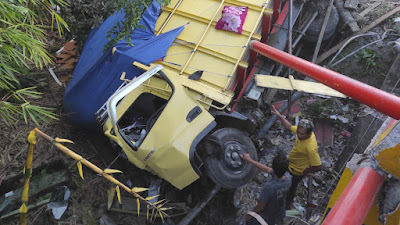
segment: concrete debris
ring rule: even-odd
[[[348,167],[353,173],[354,175],[359,167],[359,163],[358,162],[365,158],[369,158],[369,157],[362,154],[354,154],[350,161],[348,161],[347,165],[346,163],[346,167]]]
[[[360,2],[360,0],[346,0],[344,6],[344,8],[349,9],[357,9],[358,5]]]
[[[129,181],[128,179],[126,183],[128,187],[132,188],[133,186],[132,182],[129,178]]]
[[[293,203],[293,205],[303,218],[305,217],[306,212],[305,208],[300,205],[300,204],[296,202],[297,203]]]
[[[15,192],[11,191],[9,193],[8,191],[5,195],[4,194],[5,198],[7,198],[13,195],[14,193]]]
[[[400,17],[398,17],[394,19],[393,22],[394,22],[393,29],[395,32],[400,34]]]
[[[349,121],[349,119],[343,116],[332,115],[328,118],[335,120],[338,119],[339,120],[343,123],[348,123]]]
[[[308,188],[309,176],[305,177],[302,181],[303,181],[303,185],[307,188]],[[316,182],[313,178],[312,180],[312,183],[314,187],[319,187],[319,184],[317,183]]]
[[[396,216],[393,214],[399,214],[400,200],[400,181],[396,179],[390,179],[384,184],[383,193],[386,193],[383,195],[385,195],[383,199],[380,203],[380,208],[381,214],[379,219],[384,223],[382,224],[390,224],[388,223],[387,223],[391,216]]]
[[[70,196],[70,191],[67,186],[62,186],[62,187],[58,189],[56,194],[54,195],[53,199],[54,200],[47,205],[47,210],[51,210],[53,215],[55,219],[59,220],[66,210],[68,206],[68,200]]]

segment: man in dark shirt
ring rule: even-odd
[[[258,203],[252,211],[260,215],[269,225],[280,224],[285,216],[285,208],[286,196],[289,189],[291,185],[291,175],[287,172],[288,166],[288,161],[286,156],[283,152],[279,152],[273,159],[272,168],[260,163],[255,161],[251,158],[249,154],[243,154],[242,157],[244,160],[252,164],[262,171],[271,175],[273,179],[265,183],[263,189],[259,198]],[[255,225],[259,224],[257,220],[249,215],[247,214],[246,219],[248,225]]]

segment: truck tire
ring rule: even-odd
[[[224,188],[232,189],[243,185],[249,182],[256,173],[257,171],[256,167],[244,161],[240,156],[241,154],[246,153],[250,154],[251,158],[258,161],[257,151],[253,143],[247,134],[235,128],[223,128],[216,131],[207,137],[205,141],[205,147],[207,152],[207,156],[205,160],[205,168],[208,175],[212,181]]]
[[[321,16],[317,16],[317,17],[310,26],[307,30],[304,39],[310,42],[317,42],[319,37],[319,34],[321,30],[325,16],[325,15]],[[333,5],[332,9],[326,29],[322,40],[324,41],[332,37],[336,30],[339,20],[339,14],[337,8]]]

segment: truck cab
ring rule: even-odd
[[[127,156],[130,162],[139,168],[152,172],[170,183],[178,189],[182,189],[194,182],[205,172],[217,184],[227,188],[236,188],[248,182],[256,172],[256,168],[244,162],[239,155],[249,153],[253,159],[257,159],[256,149],[245,129],[251,126],[249,119],[231,109],[238,100],[238,93],[246,87],[244,81],[252,76],[251,66],[255,60],[247,46],[251,40],[261,40],[263,31],[262,21],[273,13],[268,7],[269,1],[254,0],[226,1],[204,0],[200,2],[192,0],[173,0],[170,5],[164,6],[155,26],[155,34],[162,34],[183,25],[184,29],[176,38],[164,57],[148,66],[136,62],[132,65],[143,70],[143,74],[132,79],[126,79],[124,73],[120,78],[125,83],[108,99],[106,103],[96,114],[97,119],[102,125],[105,135],[120,146]],[[246,8],[247,13],[241,33],[214,29],[226,6]]]

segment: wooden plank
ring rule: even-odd
[[[256,74],[256,85],[261,87],[281,89],[288,90],[295,90],[308,93],[326,95],[336,97],[346,98],[347,96],[323,84],[314,82],[298,80],[290,79],[268,75]]]
[[[363,11],[357,15],[360,17],[364,17],[366,15],[382,3],[383,2],[376,2],[372,4]]]

